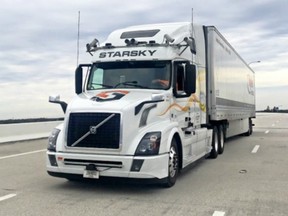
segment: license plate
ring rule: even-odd
[[[99,171],[93,170],[84,170],[83,177],[86,178],[99,179]]]

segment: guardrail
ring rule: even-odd
[[[43,122],[27,123],[7,124],[0,124],[0,143],[3,143],[21,141],[35,139],[43,138],[47,138],[51,132],[54,127],[63,122],[61,121],[55,121],[51,122]]]

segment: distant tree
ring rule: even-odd
[[[274,106],[272,111],[274,112],[278,112],[279,111],[279,107]]]

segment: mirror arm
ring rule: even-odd
[[[56,96],[50,96],[49,98],[49,102],[51,103],[60,104],[62,109],[65,115],[67,107],[67,103],[63,101],[60,100],[60,96],[58,95]]]

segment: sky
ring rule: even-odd
[[[49,95],[61,94],[61,99],[67,102],[71,101],[74,96],[74,72],[77,65],[77,51],[78,15],[80,10],[80,18],[79,63],[89,63],[93,60],[86,50],[85,44],[90,42],[96,37],[100,42],[105,40],[109,33],[116,29],[133,25],[157,23],[190,21],[193,7],[193,21],[198,24],[215,26],[251,67],[255,71],[256,81],[256,110],[263,110],[268,106],[272,107],[277,106],[281,109],[288,109],[288,48],[288,14],[288,0],[282,0],[148,0],[142,1],[122,0],[109,0],[105,1],[93,0],[1,0],[0,17],[0,119],[36,118],[41,117],[63,117],[60,106],[48,102]],[[262,61],[258,64],[254,61]]]

